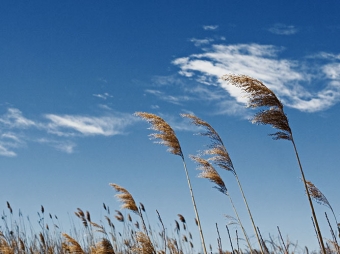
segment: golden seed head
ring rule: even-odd
[[[181,156],[183,159],[183,156],[180,144],[176,136],[174,131],[166,121],[165,121],[160,117],[156,115],[150,113],[142,112],[136,112],[135,115],[140,117],[145,120],[151,124],[151,129],[160,132],[158,133],[154,133],[150,134],[151,139],[162,140],[159,142],[155,142],[161,144],[162,144],[168,147],[169,147],[168,151],[173,154]]]
[[[223,80],[228,82],[233,85],[240,88],[249,95],[249,102],[248,107],[255,108],[264,107],[268,108],[259,112],[253,117],[252,123],[270,125],[275,128],[279,130],[279,131],[270,135],[275,139],[281,139],[292,140],[292,133],[288,121],[288,119],[283,110],[283,105],[273,92],[260,81],[245,75],[241,75],[227,74],[222,77]]]
[[[123,203],[121,207],[123,209],[128,209],[136,213],[140,212],[139,211],[133,198],[131,194],[124,188],[116,184],[112,183],[110,183],[110,187],[111,185],[116,191],[120,193],[115,195],[119,201]]]

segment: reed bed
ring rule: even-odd
[[[174,219],[175,227],[165,227],[159,211],[156,218],[161,226],[155,229],[151,226],[147,212],[143,203],[137,203],[130,192],[125,188],[115,183],[109,185],[117,192],[115,196],[122,206],[112,214],[108,206],[103,204],[105,216],[98,222],[94,222],[89,211],[84,211],[77,207],[73,217],[82,225],[78,228],[72,223],[73,227],[66,232],[61,226],[57,217],[47,213],[42,205],[40,208],[38,225],[34,225],[19,210],[19,217],[14,217],[14,212],[9,202],[6,203],[2,214],[0,228],[0,254],[32,254],[41,253],[80,254],[84,253],[95,254],[191,254],[201,253],[236,254],[250,253],[275,254],[283,253],[288,254],[298,253],[298,245],[287,238],[283,238],[279,226],[276,234],[264,239],[261,234],[260,227],[255,222],[240,181],[225,145],[217,132],[210,124],[194,115],[184,113],[182,117],[188,118],[192,123],[204,131],[198,134],[209,138],[208,149],[201,151],[196,155],[188,156],[197,164],[197,168],[200,172],[197,177],[209,180],[219,192],[227,196],[236,216],[235,222],[242,232],[244,244],[240,246],[241,238],[235,230],[236,238],[232,238],[230,230],[228,226],[216,224],[216,234],[217,248],[213,249],[211,244],[206,244],[197,206],[182,148],[175,132],[165,120],[154,114],[139,111],[135,115],[147,121],[155,133],[150,134],[150,138],[165,146],[171,154],[178,155],[182,160],[194,211],[191,216],[195,219],[200,239],[200,246],[193,245],[199,240],[194,239],[183,215],[179,214]],[[279,131],[269,135],[276,139],[289,140],[293,145],[306,193],[312,213],[312,221],[320,248],[316,251],[311,251],[305,246],[302,253],[340,254],[340,247],[337,240],[340,235],[340,225],[337,221],[336,214],[326,197],[311,181],[307,181],[301,164],[288,120],[283,110],[283,106],[275,94],[260,81],[244,75],[224,75],[222,79],[242,89],[249,97],[249,107],[262,109],[253,117],[253,123],[270,125]],[[223,170],[230,171],[236,180],[249,216],[257,242],[257,246],[253,246],[250,240],[246,229],[243,225],[244,218],[241,219],[223,179],[214,165]],[[326,212],[325,216],[333,239],[326,239],[322,235],[312,201],[325,206],[329,208],[337,225],[332,225]],[[220,230],[223,226],[228,232],[228,238],[224,239],[220,237]],[[120,231],[115,227],[120,224]]]

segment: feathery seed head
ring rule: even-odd
[[[179,214],[178,215],[179,219],[182,223],[186,223],[186,221],[183,215]]]
[[[116,210],[115,210],[117,214],[116,216],[115,214],[115,217],[118,221],[123,222],[124,222],[124,217],[122,213],[120,211]]]
[[[134,115],[138,116],[142,118],[151,124],[151,129],[160,132],[158,133],[154,133],[150,134],[151,139],[162,140],[159,142],[155,142],[161,144],[162,144],[168,147],[169,147],[168,151],[173,154],[181,156],[183,159],[183,156],[180,144],[175,134],[175,133],[168,123],[158,116],[150,113],[142,112],[136,112]]]
[[[311,182],[306,180],[307,188],[308,186],[308,191],[311,197],[318,203],[324,205],[328,207],[332,210],[332,208],[330,204],[324,194]]]
[[[232,162],[228,153],[225,147],[221,138],[217,132],[210,124],[203,120],[193,115],[189,114],[183,114],[180,116],[185,117],[186,117],[192,120],[190,121],[197,126],[202,127],[207,131],[199,133],[199,135],[206,136],[210,139],[212,143],[209,145],[210,149],[203,151],[202,155],[216,155],[211,158],[209,158],[209,161],[213,161],[215,164],[224,169],[232,172],[236,174],[235,170],[234,170]]]
[[[128,209],[136,213],[140,212],[139,211],[133,198],[131,194],[124,188],[116,184],[112,183],[110,183],[110,187],[111,185],[116,191],[120,193],[115,195],[119,201],[123,203],[121,207],[123,209]]]
[[[216,188],[221,192],[224,194],[228,195],[227,189],[224,182],[221,178],[220,176],[213,166],[206,160],[202,158],[196,156],[192,156],[191,154],[190,158],[195,161],[198,165],[197,169],[203,171],[197,177],[209,179],[212,182],[216,184],[215,188]]]
[[[267,107],[268,109],[259,112],[253,117],[252,123],[270,125],[280,131],[269,135],[273,136],[273,139],[282,139],[291,140],[292,133],[288,121],[288,119],[283,110],[283,105],[273,92],[260,81],[245,75],[241,75],[227,74],[222,77],[223,80],[228,82],[233,85],[240,88],[249,95],[249,103],[248,107],[255,108],[263,107]]]
[[[202,136],[206,136],[210,138],[214,145],[216,143],[224,145],[223,144],[222,140],[219,135],[210,124],[203,120],[199,118],[194,115],[190,114],[181,114],[182,117],[185,117],[191,119],[191,123],[199,127],[202,127],[207,131],[198,133],[198,134]]]

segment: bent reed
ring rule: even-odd
[[[209,253],[230,254],[263,253],[261,254],[297,253],[298,245],[288,239],[284,240],[278,227],[278,237],[269,235],[269,239],[263,239],[258,226],[255,223],[233,163],[221,138],[214,128],[208,123],[192,114],[182,114],[181,116],[189,119],[191,123],[204,130],[198,134],[207,137],[211,141],[207,149],[202,151],[197,155],[188,156],[198,164],[197,168],[200,172],[197,177],[207,179],[214,184],[217,190],[228,197],[236,216],[235,223],[241,228],[244,238],[239,237],[236,229],[236,239],[231,238],[228,226],[226,227],[230,239],[221,239],[218,228],[216,223],[216,237],[218,244],[218,248],[213,250],[210,243],[208,253],[195,198],[182,149],[174,130],[165,120],[154,114],[136,111],[135,115],[147,121],[155,133],[150,134],[150,138],[167,147],[170,154],[181,156],[192,202],[201,245],[196,248],[192,234],[189,230],[185,217],[181,214],[177,214],[179,222],[175,219],[175,227],[165,227],[160,213],[156,210],[158,220],[162,225],[156,229],[151,227],[145,207],[142,203],[137,203],[130,192],[126,188],[114,183],[109,184],[117,192],[115,196],[121,204],[121,210],[114,210],[116,214],[111,214],[109,207],[103,202],[104,216],[105,220],[98,223],[92,221],[90,212],[78,208],[74,214],[80,221],[80,228],[76,228],[74,222],[72,230],[66,233],[59,222],[57,216],[47,215],[43,205],[38,213],[39,219],[37,228],[19,212],[19,217],[15,219],[10,202],[5,203],[8,211],[3,213],[0,228],[0,254],[33,254],[44,253],[51,254],[55,253],[66,254],[179,254]],[[270,125],[279,131],[271,135],[275,140],[284,139],[292,142],[309,202],[312,213],[312,218],[320,248],[317,253],[329,254],[334,253],[340,254],[340,248],[338,244],[336,235],[326,213],[325,215],[332,234],[332,239],[325,239],[322,235],[320,230],[312,201],[324,205],[330,209],[334,217],[340,239],[340,225],[337,221],[334,211],[324,194],[311,182],[306,180],[297,151],[287,117],[283,110],[283,105],[273,92],[260,81],[244,75],[236,75],[230,74],[222,77],[223,80],[242,89],[249,97],[249,108],[262,108],[253,118],[252,123]],[[257,249],[253,247],[235,205],[228,189],[220,175],[213,165],[232,173],[236,180],[248,213],[258,244]],[[121,230],[117,230],[113,219],[121,226]],[[303,247],[303,253],[309,254],[309,248]],[[240,241],[244,241],[244,248],[240,247]]]

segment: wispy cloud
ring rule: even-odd
[[[17,154],[13,151],[12,151],[7,147],[0,142],[0,156],[13,157],[17,156]]]
[[[62,115],[50,114],[46,114],[43,119],[37,120],[33,120],[26,118],[20,110],[15,108],[8,108],[6,113],[0,116],[0,156],[13,157],[17,155],[16,150],[23,147],[28,146],[30,142],[36,142],[48,145],[60,151],[68,153],[73,153],[76,146],[75,139],[90,136],[112,136],[126,133],[126,128],[138,120],[132,114],[116,113],[112,113],[101,116]],[[58,140],[54,139],[50,134],[58,136]]]
[[[147,89],[145,92],[153,95],[166,102],[178,105],[182,105],[183,102],[191,100],[191,98],[187,96],[180,95],[176,96],[172,95],[168,95],[161,91],[157,90]]]
[[[20,147],[25,146],[25,143],[19,135],[12,132],[6,131],[0,135],[0,155],[2,156],[13,157],[17,156],[16,152],[14,152],[15,149]]]
[[[182,76],[193,78],[200,83],[208,85],[218,85],[228,92],[231,97],[236,99],[236,102],[242,104],[246,103],[246,99],[239,88],[229,85],[219,78],[225,74],[232,73],[249,75],[260,80],[276,93],[286,106],[307,112],[314,112],[323,110],[328,108],[340,101],[340,92],[339,63],[335,62],[317,66],[321,71],[315,73],[316,69],[312,69],[303,61],[284,59],[279,59],[279,53],[284,49],[271,45],[247,44],[237,44],[235,45],[214,45],[207,49],[205,48],[204,53],[191,55],[186,57],[179,58],[174,60],[172,63],[180,68],[179,72]],[[316,83],[327,83],[321,89],[317,90],[315,86],[310,85],[312,81]]]
[[[204,25],[203,28],[205,30],[214,30],[218,29],[218,25]]]
[[[74,152],[74,147],[75,149],[76,145],[74,142],[67,140],[64,141],[51,139],[45,138],[41,138],[37,140],[37,142],[42,144],[46,144],[58,150],[66,153],[71,154]]]
[[[291,25],[287,25],[278,23],[268,29],[269,32],[280,35],[292,35],[297,33],[298,31],[298,30],[295,26]]]
[[[193,42],[196,47],[199,47],[203,45],[207,45],[214,41],[214,40],[210,38],[200,39],[193,38],[189,40],[192,42]]]
[[[23,116],[21,111],[17,109],[13,108],[8,108],[7,113],[3,115],[0,119],[0,124],[4,125],[8,128],[27,128],[36,125],[35,122],[24,117]]]
[[[323,59],[332,60],[340,60],[340,54],[336,54],[325,52],[319,52],[319,53],[307,56],[307,58]]]
[[[105,93],[101,94],[93,94],[93,96],[106,100],[108,98],[112,98],[113,96],[108,93]]]
[[[23,116],[21,111],[17,109],[13,108],[8,108],[6,113],[0,117],[0,156],[14,157],[18,155],[14,150],[20,147],[24,147],[26,143],[21,133],[22,130],[26,130],[32,127],[36,127],[37,125],[35,122]],[[19,131],[19,133],[15,132]]]
[[[176,75],[170,75],[166,76],[154,76],[152,79],[153,85],[159,86],[170,85],[181,85],[185,84],[181,78]]]
[[[113,116],[114,115],[98,117],[88,116],[66,115],[60,115],[48,114],[44,116],[51,121],[46,125],[48,132],[58,135],[63,136],[72,136],[80,134],[86,136],[92,136],[96,135],[111,136],[120,134],[124,134],[124,128],[133,123],[136,119],[131,115]]]

